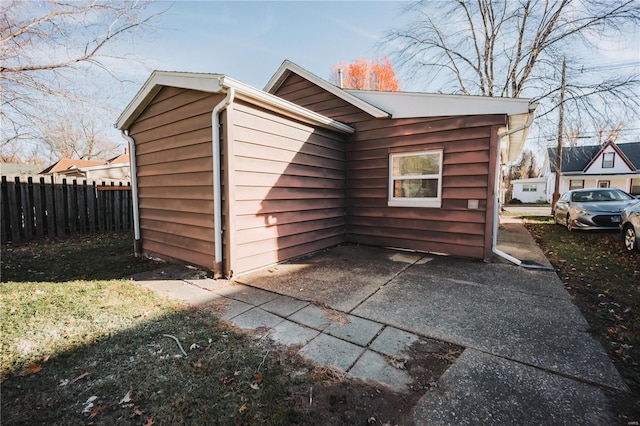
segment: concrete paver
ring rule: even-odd
[[[227,321],[255,307],[254,306],[243,302],[221,296],[218,295],[216,299],[204,305],[203,306],[217,314],[220,319]]]
[[[322,330],[329,326],[331,322],[326,315],[326,311],[315,305],[309,305],[289,316],[288,319],[318,330]]]
[[[248,286],[239,284],[234,284],[236,285],[227,286],[214,290],[218,294],[237,300],[257,306],[264,304],[278,297],[276,293],[265,291],[258,288]]]
[[[287,296],[278,295],[276,298],[266,303],[261,305],[260,307],[265,310],[281,316],[286,317],[292,314],[309,305],[309,303],[304,301]]]
[[[392,366],[383,356],[374,352],[367,350],[357,361],[353,367],[349,371],[349,376],[358,379],[368,381],[373,381],[384,385],[396,391],[403,392],[407,391],[413,380],[406,370],[402,370]]]
[[[382,323],[372,321],[350,315],[345,315],[345,322],[333,322],[323,330],[328,334],[362,346],[366,346],[380,331],[383,327]]]
[[[180,280],[158,280],[156,281],[141,281],[137,282],[142,286],[154,290],[163,295],[196,305],[202,305],[212,301],[220,297],[219,295],[192,285]]]
[[[263,310],[257,307],[255,307],[236,316],[232,320],[233,324],[242,329],[255,330],[263,328],[268,329],[276,326],[283,321],[283,318]]]
[[[419,402],[414,411],[414,424],[437,425],[477,425],[490,424],[531,425],[554,424],[579,425],[613,424],[606,411],[606,397],[600,388],[515,362],[470,349],[466,349],[458,359],[440,378],[435,389],[426,393]]]
[[[374,341],[370,344],[369,348],[389,356],[400,357],[404,357],[408,354],[407,351],[411,345],[419,340],[418,336],[393,327],[387,326]]]
[[[283,345],[293,346],[298,345],[305,345],[319,334],[319,331],[306,327],[300,325],[285,319],[270,330],[267,335],[269,337],[276,343]]]
[[[351,367],[365,350],[364,348],[334,337],[322,333],[312,340],[299,351],[299,354],[319,364],[331,366],[335,367],[345,372]]]

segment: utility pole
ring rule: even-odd
[[[557,142],[555,172],[555,180],[554,191],[552,201],[552,214],[554,214],[555,203],[560,197],[560,183],[562,168],[562,157],[563,135],[564,102],[564,98],[566,89],[566,60],[564,58],[562,68],[560,94],[559,112],[558,131]]]

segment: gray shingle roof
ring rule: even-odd
[[[589,163],[593,157],[597,155],[602,147],[602,145],[593,145],[589,146],[563,147],[562,152],[562,173],[577,172],[581,172]],[[616,145],[627,157],[635,167],[637,171],[640,170],[640,142],[622,143]],[[551,172],[555,174],[555,166],[556,148],[548,148],[548,154],[550,161]]]

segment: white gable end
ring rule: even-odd
[[[614,174],[635,173],[621,157],[619,153],[610,145],[601,152],[598,155],[590,165],[584,172],[584,174]]]

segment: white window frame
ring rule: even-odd
[[[536,184],[523,184],[523,188],[522,191],[525,192],[537,192],[538,187],[537,186]]]
[[[443,159],[443,150],[428,150],[411,152],[393,153],[389,153],[389,179],[388,206],[395,207],[414,207],[437,208],[441,208],[442,200],[442,181]],[[394,158],[424,155],[433,155],[437,154],[439,158],[439,169],[438,174],[415,175],[407,176],[393,176],[393,162]],[[406,197],[394,197],[394,182],[397,180],[407,180],[409,179],[437,179],[437,197],[416,197],[412,198]]]

